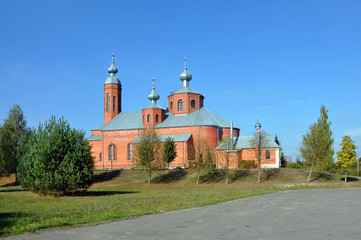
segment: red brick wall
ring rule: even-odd
[[[121,89],[122,91],[121,85],[110,83],[112,84],[104,84],[104,125],[105,125],[111,121],[120,111],[121,113]],[[107,109],[107,95],[110,94],[110,108],[108,113]],[[113,111],[113,97],[116,97],[116,102],[115,111]]]
[[[168,96],[168,101],[169,111],[174,114],[188,114],[194,111],[199,109],[200,103],[200,101],[203,102],[203,96],[199,94],[191,93],[180,93],[178,94],[172,94]],[[179,100],[183,100],[183,111],[178,111],[178,102]],[[192,107],[191,106],[191,101],[194,100],[196,106]]]

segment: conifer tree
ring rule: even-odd
[[[19,105],[14,105],[9,111],[8,115],[0,129],[0,176],[8,176],[11,174],[15,174],[15,183],[19,182],[18,181],[17,170],[19,160],[23,154],[23,147],[29,137],[31,133],[30,129],[27,126],[25,118],[22,110]]]
[[[342,143],[340,144],[342,148],[341,149],[338,153],[337,151],[338,164],[345,169],[345,183],[347,183],[347,167],[352,165],[355,164],[356,160],[356,150],[357,148],[350,136],[344,136],[342,140]]]
[[[88,142],[84,137],[85,133],[81,131],[71,128],[69,123],[62,118],[57,120],[53,116],[51,119],[38,127],[30,137],[25,147],[25,152],[20,160],[18,169],[20,182],[23,187],[33,192],[45,195],[56,195],[54,196],[74,194],[79,191],[84,191],[91,186],[92,182],[93,168],[93,158],[91,155],[91,149]]]
[[[309,132],[304,135],[303,138],[302,144],[300,148],[300,152],[307,165],[311,165],[310,171],[309,173],[308,180],[309,182],[314,168],[316,168],[320,171],[324,170],[328,167],[334,162],[333,157],[334,152],[333,148],[333,144],[334,140],[332,137],[332,132],[330,128],[331,124],[328,120],[328,111],[323,104],[320,110],[320,116],[317,122],[313,124],[309,127]]]
[[[168,170],[169,168],[170,163],[174,161],[174,160],[177,156],[176,148],[175,143],[173,138],[168,137],[165,141],[163,147],[162,155],[164,163],[165,162],[168,166]]]

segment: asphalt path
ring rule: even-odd
[[[204,239],[210,240],[229,239],[245,239],[249,240],[258,239],[276,240],[307,239],[313,240],[322,239],[361,239],[361,189],[315,189],[313,190],[304,190],[288,191],[242,199],[205,207],[147,216],[133,219],[82,227],[76,227],[56,228],[41,230],[34,233],[20,235],[5,239],[32,239],[36,240],[49,239],[55,240],[76,239],[92,240],[97,239],[105,240],[110,239],[126,239],[153,240],[173,239],[177,240]]]

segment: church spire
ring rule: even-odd
[[[185,56],[184,61],[185,59],[185,65],[184,70],[180,75],[179,77],[182,82],[183,80],[183,86],[185,87],[189,86],[189,82],[192,78],[192,76],[187,70],[187,59]]]

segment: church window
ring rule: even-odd
[[[116,97],[113,97],[113,112],[117,111],[116,110]]]
[[[130,161],[131,159],[131,144],[128,144],[127,149],[127,160]]]
[[[100,153],[99,156],[99,161],[102,162],[102,153]]]
[[[179,100],[178,103],[178,111],[183,111],[183,100]]]
[[[199,106],[199,108],[202,108],[203,106],[203,99],[200,99]]]
[[[171,100],[170,105],[170,109],[173,110],[173,102]]]
[[[151,121],[151,115],[149,113],[147,116],[147,122],[150,123]]]
[[[195,100],[191,100],[191,107],[194,108],[195,108]]]
[[[116,149],[114,144],[110,144],[108,148],[109,156],[109,161],[111,161],[109,162],[116,161]]]
[[[270,160],[271,159],[270,156],[270,151],[268,150],[266,150],[266,160]]]
[[[157,113],[155,117],[155,122],[158,122],[159,120],[159,115]]]
[[[111,111],[110,110],[110,95],[108,92],[107,97],[107,112]]]

